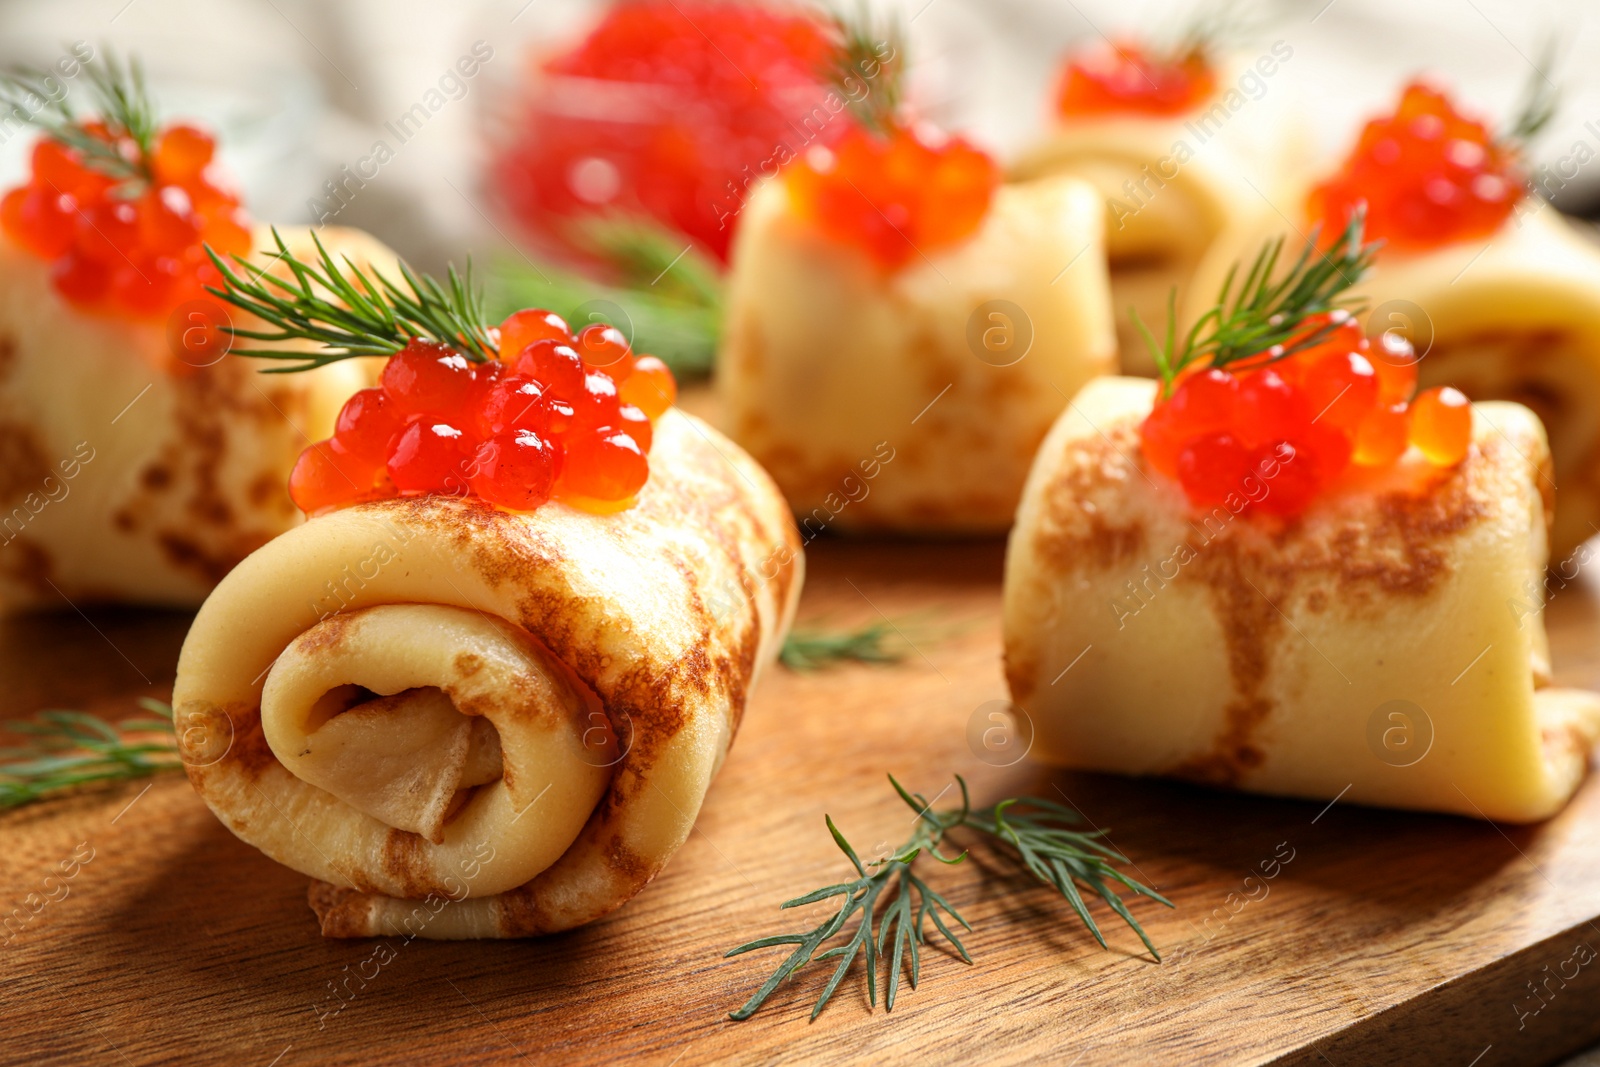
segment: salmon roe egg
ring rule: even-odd
[[[652,419],[657,418],[675,403],[677,392],[675,378],[664,362],[653,356],[643,356],[636,361],[632,372],[620,387],[619,396],[624,403],[636,406]]]
[[[586,366],[605,370],[615,381],[620,382],[628,377],[633,368],[633,359],[629,342],[621,331],[611,326],[595,324],[583,329],[576,337],[577,347]]]
[[[502,361],[511,362],[529,345],[537,341],[548,340],[570,343],[571,339],[566,322],[559,315],[540,309],[524,309],[511,314],[499,327],[499,353]]]
[[[1404,453],[1408,445],[1410,424],[1410,408],[1405,402],[1380,404],[1358,427],[1354,443],[1353,461],[1360,466],[1381,467],[1394,462]]]
[[[634,357],[622,334],[610,327],[587,327],[577,339],[568,334],[561,319],[546,310],[519,310],[491,333],[504,347],[497,360],[476,361],[452,346],[419,337],[391,356],[381,372],[378,387],[358,391],[347,400],[336,421],[334,437],[305,449],[291,478],[291,497],[310,515],[369,499],[406,495],[435,494],[473,496],[495,506],[521,511],[534,510],[555,497],[587,511],[608,512],[629,506],[649,477],[648,455],[655,436],[653,421],[670,407],[677,390],[669,368],[653,355]],[[586,364],[583,352],[610,361],[604,365]],[[505,356],[511,344],[522,346],[513,357]],[[615,374],[630,371],[619,383]]]
[[[369,460],[352,455],[333,439],[316,443],[303,450],[290,474],[289,491],[294,504],[308,514],[315,514],[370,496],[381,467]]]
[[[1472,415],[1470,403],[1464,395],[1454,388],[1446,386],[1427,390],[1417,396],[1411,406],[1410,440],[1434,465],[1447,466],[1460,462],[1466,455],[1472,440]]]
[[[602,500],[621,500],[633,495],[644,485],[648,475],[648,460],[637,442],[619,429],[601,428],[575,434],[567,443],[566,462],[561,487],[570,494]]]
[[[476,456],[476,467],[471,480],[471,488],[480,497],[492,503],[516,510],[533,510],[548,501],[562,461],[562,453],[534,431],[518,429],[500,434],[482,443]]]

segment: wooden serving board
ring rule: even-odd
[[[362,1064],[834,1062],[1438,1064],[1544,1064],[1600,1038],[1600,783],[1593,780],[1561,816],[1536,828],[1231,795],[1177,784],[984,764],[967,746],[974,709],[1004,694],[998,658],[1000,543],[815,545],[801,619],[839,625],[920,617],[915,652],[900,666],[849,666],[807,675],[777,669],[761,686],[691,839],[656,882],[619,912],[593,927],[537,942],[391,944],[377,968],[374,942],[323,940],[305,901],[306,882],[224,831],[179,775],[0,814],[0,915],[24,904],[64,862],[76,872],[1,950],[0,1061],[9,1064]],[[885,781],[886,771],[932,795],[962,772],[981,803],[1024,791],[1067,797],[1177,906],[1134,905],[1167,962],[1153,963],[1132,933],[1099,908],[1111,949],[1100,950],[1057,897],[985,855],[928,876],[973,923],[971,967],[937,950],[925,955],[920,989],[905,989],[892,1016],[850,981],[815,1024],[805,1020],[826,973],[802,973],[746,1023],[727,1018],[777,961],[768,954],[722,959],[729,946],[817,921],[776,905],[845,873],[822,822],[828,812],[864,854],[903,839],[911,818]],[[9,717],[56,705],[124,714],[137,694],[166,695],[187,618],[178,614],[66,614],[3,624],[0,709]],[[1585,590],[1556,598],[1549,614],[1559,682],[1600,685],[1600,609]],[[347,1002],[329,992],[348,970],[371,976]],[[1271,881],[1259,881],[1263,862],[1288,856]]]

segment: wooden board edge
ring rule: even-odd
[[[1526,948],[1429,989],[1366,1020],[1270,1061],[1276,1067],[1349,1067],[1360,1064],[1427,1067],[1444,1063],[1491,1067],[1508,1064],[1553,1064],[1600,1042],[1600,932],[1586,920]]]

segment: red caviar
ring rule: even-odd
[[[305,513],[315,514],[366,500],[421,494],[471,495],[510,510],[533,510],[553,497],[587,510],[612,511],[628,506],[649,477],[648,456],[654,435],[653,422],[672,404],[677,388],[666,365],[651,355],[634,356],[620,330],[590,326],[574,338],[559,317],[544,310],[523,310],[501,324],[499,359],[475,364],[451,347],[419,338],[388,359],[377,388],[361,390],[347,400],[337,420],[334,436],[304,450],[290,477],[290,496]]]
[[[0,198],[0,229],[20,247],[52,263],[52,281],[58,293],[79,308],[137,318],[155,318],[188,301],[205,298],[204,286],[220,286],[222,279],[203,252],[206,243],[223,256],[249,253],[252,238],[238,197],[215,184],[211,164],[215,146],[210,134],[188,125],[170,125],[157,135],[147,159],[131,139],[115,140],[101,123],[85,122],[84,130],[117,147],[123,158],[149,177],[119,181],[88,165],[77,151],[47,137],[34,144],[30,181]]]
[[[1374,344],[1348,316],[1337,312],[1336,327],[1315,345],[1284,358],[1254,357],[1221,368],[1207,367],[1181,374],[1170,396],[1159,401],[1141,425],[1142,449],[1151,466],[1179,481],[1192,505],[1209,508],[1234,497],[1261,511],[1286,517],[1297,515],[1351,466],[1380,467],[1394,463],[1412,444],[1434,466],[1452,466],[1465,458],[1471,445],[1472,419],[1469,401],[1456,389],[1432,389],[1415,397],[1416,358],[1409,344],[1392,332]],[[1326,317],[1307,323],[1307,330],[1322,330],[1331,320]]]
[[[1485,237],[1499,230],[1525,192],[1525,179],[1516,145],[1496,139],[1484,122],[1462,115],[1444,93],[1417,80],[1406,86],[1394,114],[1369,120],[1341,169],[1311,192],[1307,210],[1312,220],[1321,222],[1324,236],[1342,233],[1352,212],[1362,203],[1367,204],[1366,239],[1384,239],[1388,248],[1412,251],[1430,249],[1450,242]]]
[[[1159,116],[1174,116],[1189,112],[1215,93],[1217,83],[1214,69],[1203,51],[1193,50],[1181,55],[1160,55],[1135,42],[1120,41],[1069,58],[1062,73],[1057,99],[1057,111],[1064,117],[1094,117],[1128,113]]]
[[[598,212],[620,212],[652,218],[686,235],[723,262],[749,186],[815,144],[829,144],[844,128],[824,71],[838,48],[826,19],[798,7],[729,3],[724,0],[630,0],[612,5],[585,39],[534,67],[521,108],[490,167],[493,179],[512,212],[532,233],[553,244],[572,247],[575,219]]]
[[[856,245],[884,269],[895,270],[915,258],[965,241],[980,227],[1000,181],[1000,170],[991,156],[961,138],[944,139],[925,129],[897,127],[882,135],[854,126],[833,149],[814,149],[786,172],[789,192],[798,215],[811,221],[829,240]]]

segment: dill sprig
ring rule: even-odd
[[[79,153],[85,165],[123,183],[145,184],[152,180],[151,162],[158,125],[157,115],[148,93],[143,70],[137,59],[121,62],[107,49],[101,56],[82,61],[94,94],[94,115],[104,124],[110,139],[97,136],[85,127],[86,117],[74,110],[65,88],[48,73],[29,68],[18,68],[0,75],[0,113],[26,120],[52,139]]]
[[[914,989],[920,977],[920,948],[930,941],[929,921],[969,965],[972,959],[945,916],[969,931],[973,928],[946,899],[913,871],[913,864],[924,852],[946,865],[960,864],[968,854],[947,855],[940,850],[951,830],[965,829],[983,834],[1021,867],[1062,895],[1103,948],[1107,942],[1086,906],[1080,886],[1099,897],[1137,933],[1156,961],[1159,954],[1110,882],[1171,907],[1165,896],[1126,877],[1112,865],[1129,860],[1102,842],[1104,831],[1086,832],[1070,829],[1081,820],[1075,810],[1034,796],[1011,799],[974,812],[964,778],[955,775],[963,796],[959,808],[936,811],[923,795],[908,793],[891,775],[889,779],[900,798],[916,813],[915,829],[907,842],[885,858],[864,862],[829,817],[824,820],[836,844],[853,866],[856,878],[821,888],[781,904],[784,909],[836,899],[837,911],[807,932],[763,937],[728,951],[726,958],[762,948],[791,945],[796,947],[731,1018],[750,1018],[785,980],[810,963],[838,960],[809,1017],[815,1020],[861,955],[870,1005],[876,1006],[880,963],[884,964],[884,1007],[892,1012],[903,971],[909,966],[908,983]],[[842,944],[823,947],[839,936],[847,938]]]
[[[5,729],[32,739],[22,745],[0,748],[0,809],[19,807],[86,784],[135,779],[182,768],[175,739],[133,740],[127,735],[146,734],[174,735],[173,712],[168,704],[148,698],[138,701],[150,718],[127,718],[113,725],[85,712],[56,709],[42,711],[29,720],[6,722]]]
[[[1218,52],[1239,45],[1256,35],[1260,28],[1258,15],[1239,0],[1209,0],[1197,6],[1181,29],[1168,54],[1175,60],[1195,58],[1214,63]]]
[[[1498,139],[1522,152],[1546,128],[1558,112],[1561,99],[1561,89],[1551,79],[1548,73],[1556,66],[1557,38],[1552,34],[1546,41],[1522,91],[1519,104],[1511,120]]]
[[[880,135],[886,135],[897,127],[902,97],[902,75],[905,64],[906,36],[896,14],[889,14],[881,26],[875,21],[867,4],[862,0],[852,18],[836,11],[833,17],[836,46],[823,73],[828,83],[845,98],[852,116],[867,130]]]
[[[835,631],[823,629],[793,629],[785,640],[780,651],[780,661],[791,670],[812,671],[848,661],[877,664],[899,663],[905,658],[906,648],[895,627],[887,621],[879,620],[851,630]]]
[[[235,355],[294,362],[293,366],[271,368],[265,373],[290,373],[308,370],[351,357],[392,355],[417,338],[444,343],[476,363],[494,358],[495,346],[486,328],[487,315],[469,263],[463,275],[450,266],[444,284],[399,263],[404,289],[373,267],[363,271],[346,254],[342,268],[313,232],[318,257],[314,265],[295,258],[275,228],[271,231],[277,248],[267,256],[289,268],[292,282],[263,271],[242,256],[231,258],[255,278],[247,281],[207,246],[207,254],[224,277],[224,287],[207,291],[271,324],[273,331],[223,327],[232,336],[271,342],[299,339],[316,341],[324,347],[312,353],[263,348],[233,349]]]
[[[1170,295],[1165,343],[1158,343],[1135,310],[1129,312],[1155,359],[1163,385],[1163,395],[1169,394],[1178,373],[1200,362],[1219,368],[1254,357],[1271,363],[1320,344],[1342,325],[1338,315],[1308,331],[1306,320],[1337,311],[1355,313],[1363,305],[1343,295],[1367,273],[1380,242],[1363,243],[1364,208],[1353,212],[1341,237],[1327,253],[1318,248],[1319,230],[1314,229],[1299,255],[1284,274],[1275,280],[1285,241],[1281,236],[1260,249],[1234,296],[1233,289],[1239,265],[1234,263],[1227,273],[1215,304],[1200,317],[1179,343],[1176,333],[1176,288]]]
[[[634,289],[653,288],[663,296],[698,308],[720,309],[722,298],[721,280],[713,261],[691,238],[646,216],[612,213],[583,218],[573,225],[575,244],[601,261],[616,283]]]

